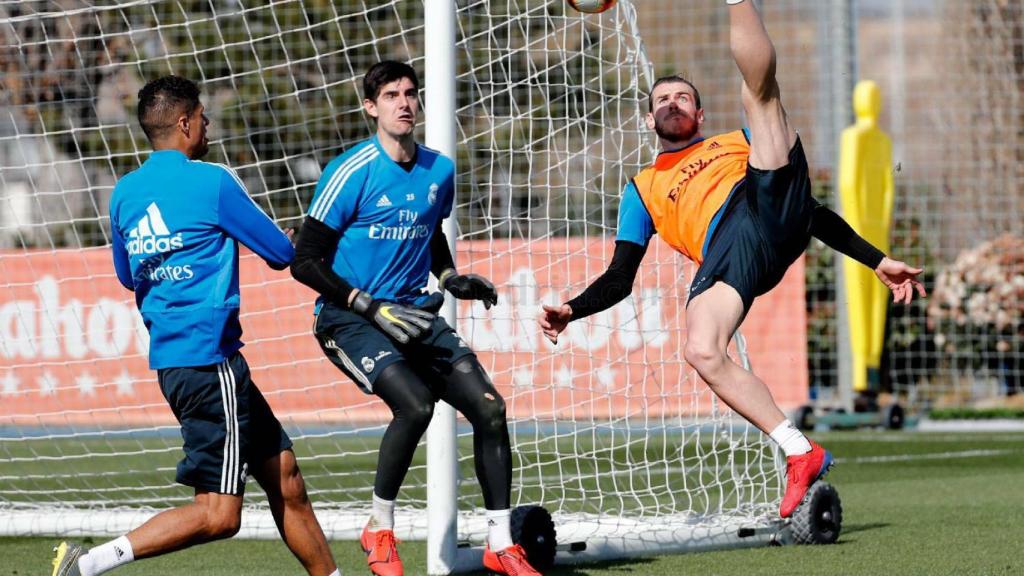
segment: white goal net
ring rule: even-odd
[[[137,93],[145,81],[171,72],[200,82],[211,125],[210,160],[234,166],[257,202],[284,228],[300,225],[322,166],[373,129],[361,110],[361,73],[380,58],[404,59],[423,71],[424,3],[308,0],[145,0],[101,3],[56,1],[0,1],[0,332],[0,534],[116,534],[136,525],[155,511],[191,500],[191,491],[174,483],[174,466],[181,455],[178,428],[146,363],[148,341],[131,296],[117,284],[110,261],[108,199],[116,179],[145,160],[149,147],[134,118]],[[562,542],[639,534],[635,550],[650,551],[758,540],[759,529],[774,526],[781,484],[778,458],[759,433],[719,404],[682,359],[688,269],[681,258],[654,240],[631,298],[605,313],[574,324],[557,348],[544,341],[534,321],[541,304],[568,300],[605,268],[613,248],[618,198],[623,185],[656,153],[642,122],[652,74],[629,0],[600,16],[581,16],[560,2],[534,0],[460,1],[457,9],[458,260],[460,269],[486,275],[499,287],[500,303],[489,311],[461,302],[458,326],[506,398],[514,448],[513,504],[540,504],[552,512]],[[313,295],[284,272],[272,272],[247,254],[242,260],[242,320],[252,376],[292,435],[301,467],[329,538],[355,537],[370,502],[378,442],[390,415],[383,403],[363,394],[325,359],[310,332]],[[803,271],[797,268],[748,321],[803,336]],[[474,516],[484,505],[473,473],[470,428],[459,420],[459,540],[481,541]],[[425,538],[426,464],[419,453],[400,493],[399,537]],[[796,404],[806,392],[806,375],[791,374],[761,339],[752,338],[748,355],[783,403]],[[268,538],[275,534],[260,491],[252,488],[243,535]]]

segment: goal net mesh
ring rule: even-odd
[[[137,92],[146,81],[171,72],[199,82],[210,121],[210,160],[233,166],[255,200],[283,227],[299,227],[323,165],[375,129],[362,110],[361,75],[370,64],[385,58],[407,61],[423,72],[423,3],[308,0],[123,1],[99,4],[70,1],[0,1],[0,62],[4,70],[0,111],[0,506],[0,530],[9,533],[118,533],[157,510],[191,501],[192,491],[174,483],[175,463],[181,458],[179,430],[146,363],[148,341],[131,294],[120,289],[110,262],[108,200],[117,178],[140,165],[151,150],[135,119]],[[721,406],[683,359],[685,296],[692,268],[658,241],[653,241],[631,297],[608,311],[573,324],[556,347],[543,340],[535,321],[541,304],[565,302],[605,269],[614,247],[617,207],[623,185],[657,153],[643,120],[653,73],[638,32],[634,4],[625,0],[603,15],[582,16],[559,2],[533,0],[459,1],[457,12],[457,236],[459,268],[489,277],[499,288],[499,304],[491,309],[460,301],[458,327],[506,399],[514,452],[513,503],[544,505],[563,523],[583,518],[605,522],[713,523],[724,516],[751,523],[774,518],[781,485],[778,457],[759,432]],[[253,377],[290,433],[312,497],[329,536],[355,536],[371,499],[377,446],[391,414],[381,402],[363,394],[324,358],[311,333],[313,293],[245,252],[242,258],[242,325]],[[399,496],[400,536],[423,537],[426,482],[425,451],[419,451]],[[804,338],[801,269],[781,289],[801,291],[754,310],[750,322],[796,330],[785,337]],[[781,399],[806,393],[767,347],[767,335],[734,354],[765,373]],[[459,419],[459,509],[467,513],[484,507],[472,464],[471,429]],[[266,511],[262,492],[250,488],[248,507]],[[274,535],[273,524],[265,523],[248,534]]]

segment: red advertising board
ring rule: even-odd
[[[460,269],[487,275],[499,288],[499,305],[486,312],[480,304],[460,302],[458,330],[475,350],[508,402],[509,413],[516,418],[600,419],[701,414],[711,409],[710,395],[682,359],[686,282],[681,258],[662,247],[651,250],[638,278],[633,296],[609,311],[572,324],[557,347],[545,341],[534,321],[542,303],[559,303],[576,294],[603,270],[614,246],[602,237],[540,240],[467,241],[459,244]],[[108,249],[57,251],[7,251],[0,255],[0,425],[47,425],[143,426],[174,421],[146,361],[149,342],[131,294],[123,289],[114,276]],[[376,421],[388,418],[386,406],[362,393],[325,359],[311,333],[313,293],[282,272],[271,271],[250,253],[242,258],[242,318],[246,355],[256,382],[281,418],[297,421],[331,423]],[[802,260],[795,263],[779,287],[758,300],[744,324],[752,367],[767,381],[780,404],[789,408],[805,402],[807,391],[806,322]]]

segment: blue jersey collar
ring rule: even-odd
[[[398,173],[408,177],[416,170],[416,168],[421,166],[421,161],[423,156],[421,147],[418,142],[415,143],[416,149],[414,161],[414,166],[413,170],[407,171],[402,168],[398,163],[390,157],[380,142],[377,134],[374,134],[370,139],[377,148],[380,154],[380,158],[388,165]]]

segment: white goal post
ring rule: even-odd
[[[654,69],[644,53],[634,3],[622,0],[607,14],[582,16],[560,2],[529,0],[326,1],[140,0],[99,3],[67,1],[57,10],[45,2],[0,3],[0,56],[8,70],[0,113],[0,390],[0,534],[77,536],[121,534],[160,510],[189,501],[192,493],[172,481],[181,446],[178,429],[145,362],[149,343],[130,295],[119,288],[110,263],[107,203],[114,181],[148,157],[148,145],[134,118],[136,93],[144,81],[171,72],[199,81],[211,121],[211,160],[233,166],[253,196],[283,228],[300,224],[323,164],[371,132],[360,106],[362,71],[381,58],[407,60],[424,73],[425,143],[456,159],[457,204],[446,230],[457,245],[458,268],[488,276],[499,288],[499,304],[489,310],[463,301],[446,309],[506,399],[514,455],[513,504],[545,506],[557,526],[560,562],[759,544],[778,538],[782,458],[761,433],[721,405],[681,357],[689,264],[659,242],[652,242],[633,295],[609,311],[572,324],[557,348],[543,340],[534,319],[542,303],[564,302],[603,270],[612,254],[619,193],[628,179],[655,156],[654,144],[642,121]],[[255,380],[291,434],[318,515],[330,539],[356,539],[368,513],[378,441],[390,416],[384,404],[363,394],[325,359],[310,333],[312,294],[286,274],[270,271],[245,254],[241,274],[245,352]],[[473,471],[470,429],[441,405],[399,496],[397,536],[427,540],[431,574],[478,568],[484,535],[483,504]],[[754,337],[734,352],[763,372],[783,403],[798,404],[807,387],[785,374],[767,344]],[[801,269],[783,289],[747,321],[762,327],[803,314]],[[246,497],[242,537],[277,537],[264,497],[254,484]]]

